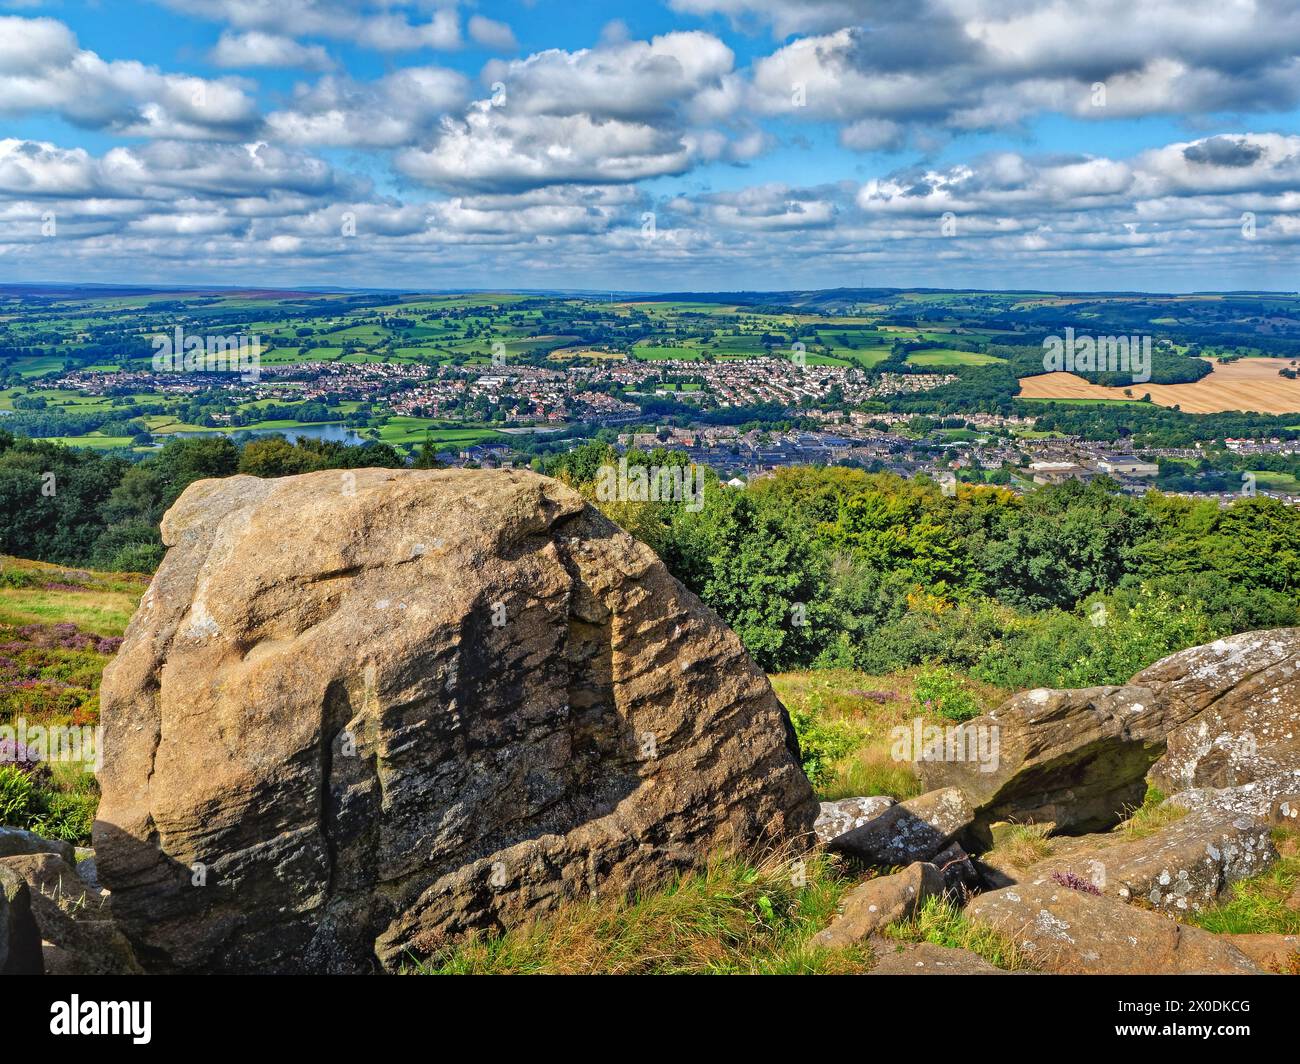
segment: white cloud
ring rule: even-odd
[[[519,46],[513,32],[508,24],[475,14],[469,19],[467,28],[471,39],[484,46],[504,51],[513,51]]]
[[[734,53],[713,35],[694,31],[666,34],[648,41],[629,41],[614,33],[595,48],[573,52],[551,49],[520,60],[491,62],[484,68],[483,80],[501,87],[490,100],[476,101],[460,119],[446,118],[431,143],[401,151],[395,161],[401,173],[432,186],[463,191],[520,191],[559,183],[598,184],[627,182],[683,173],[702,160],[752,158],[770,145],[770,137],[738,121],[733,137],[709,125],[727,112],[729,99],[739,99],[729,86],[734,74]]]
[[[217,66],[231,68],[296,68],[322,71],[332,69],[336,64],[321,45],[303,45],[288,37],[256,31],[240,33],[223,32],[216,46],[211,50],[209,58]]]
[[[409,0],[276,0],[272,4],[261,0],[161,0],[168,6],[195,17],[223,22],[239,30],[256,31],[290,38],[317,37],[341,41],[385,52],[404,52],[427,48],[446,50],[459,48],[463,44],[459,16],[453,4],[436,7],[425,22],[426,4]]]
[[[294,91],[291,106],[266,116],[268,136],[284,144],[372,148],[395,148],[412,144],[433,129],[441,117],[464,104],[470,91],[467,80],[460,73],[441,67],[410,67],[365,84],[344,76],[329,76],[310,86],[300,85]]]
[[[186,75],[160,73],[155,67],[128,60],[107,61],[90,51],[80,49],[67,27],[52,19],[0,16],[0,115],[56,113],[73,124],[133,136],[234,139],[251,133],[258,123],[257,107],[242,83],[231,79],[207,79]]]
[[[795,39],[754,64],[755,105],[768,113],[834,121],[890,120],[969,130],[1007,127],[1046,110],[1096,120],[1146,115],[1286,110],[1300,102],[1300,8],[1288,0],[1155,0],[1139,4],[1121,0],[1026,5],[1008,0],[919,0],[917,5],[799,4],[800,29],[817,29],[816,35]],[[787,6],[738,0],[678,0],[694,9],[778,19]]]
[[[487,191],[518,191],[559,183],[620,183],[684,172],[691,167],[692,153],[680,134],[651,124],[578,114],[558,116],[514,113],[483,100],[472,105],[463,120],[446,119],[434,145],[427,149],[405,149],[396,156],[396,165],[403,174],[432,186]]]

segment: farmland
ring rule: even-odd
[[[1280,376],[1282,370],[1293,368],[1293,360],[1261,357],[1240,359],[1225,363],[1213,363],[1213,373],[1193,383],[1168,385],[1147,383],[1133,385],[1126,389],[1095,384],[1071,373],[1050,373],[1022,378],[1020,396],[1029,399],[1100,400],[1123,401],[1149,395],[1152,402],[1165,407],[1177,407],[1187,413],[1211,413],[1234,410],[1281,414],[1300,409],[1300,380]]]
[[[605,297],[574,294],[141,290],[123,295],[75,287],[0,288],[0,424],[21,435],[135,459],[154,453],[170,439],[203,433],[236,437],[282,433],[346,443],[388,445],[407,457],[427,444],[449,457],[486,444],[537,445],[536,428],[571,441],[613,425],[766,420],[901,412],[958,417],[978,412],[1034,417],[1044,410],[1123,411],[1150,395],[1151,405],[1195,413],[1240,410],[1266,415],[1300,412],[1300,381],[1279,375],[1300,352],[1300,300],[1283,294],[1200,297],[872,290]],[[1043,373],[1043,338],[1073,328],[1154,338],[1153,381],[1137,384],[1106,373],[1079,375]],[[257,379],[230,370],[160,371],[152,356],[171,339],[213,352],[214,345],[257,342]]]

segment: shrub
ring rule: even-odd
[[[15,765],[0,766],[0,825],[24,828],[28,826],[35,789],[35,785],[28,774]]]
[[[824,718],[813,707],[803,708],[791,708],[790,714],[801,751],[803,770],[815,788],[824,783],[833,775],[836,763],[857,749],[864,742],[861,730],[848,721]]]
[[[920,672],[914,681],[913,704],[920,713],[935,713],[950,720],[961,722],[979,715],[982,710],[976,698],[957,674],[947,667],[933,667]]]

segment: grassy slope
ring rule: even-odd
[[[110,574],[71,569],[0,556],[0,723],[15,729],[57,726],[91,728],[99,723],[99,679],[148,581],[139,574]],[[96,782],[83,763],[56,763],[33,782],[12,768],[0,769],[0,823],[32,829],[43,835],[86,844],[98,798]]]

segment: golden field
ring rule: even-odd
[[[1290,380],[1279,375],[1279,371],[1291,365],[1291,360],[1279,358],[1245,358],[1226,364],[1213,363],[1213,373],[1194,383],[1167,385],[1147,383],[1130,385],[1131,396],[1125,394],[1125,388],[1095,385],[1072,373],[1057,372],[1021,378],[1019,397],[1029,399],[1140,399],[1148,393],[1154,403],[1167,407],[1178,406],[1187,413],[1212,413],[1235,410],[1272,414],[1300,412],[1300,380]]]

